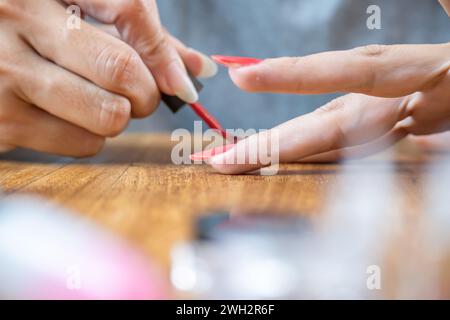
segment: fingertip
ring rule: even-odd
[[[250,165],[228,164],[214,164],[210,163],[210,164],[213,169],[221,174],[228,175],[236,175],[243,174],[254,171],[260,168],[262,166],[256,165]]]
[[[218,67],[216,63],[204,54],[192,49],[191,50],[200,60],[200,66],[199,71],[197,75],[200,78],[211,78],[215,76],[218,72]]]
[[[62,152],[63,154],[65,153],[69,156],[76,158],[82,158],[91,157],[97,155],[104,147],[106,140],[105,138],[100,136],[88,133],[90,134],[86,134],[84,138],[77,148],[70,149],[70,152]]]
[[[167,67],[167,74],[166,72],[167,82],[171,90],[168,92],[163,91],[169,94],[173,94],[182,100],[188,103],[194,103],[198,101],[199,97],[197,90],[194,85],[192,81],[189,77],[184,66],[181,61],[175,60]]]
[[[247,157],[240,157],[236,155],[235,149],[231,149],[231,150],[223,154],[218,155],[208,159],[206,161],[213,169],[222,174],[230,175],[234,175],[241,174],[252,171],[261,167],[260,165],[256,164],[251,164],[247,163]],[[240,162],[239,158],[241,158],[245,161]]]
[[[232,150],[228,151],[228,152],[214,156],[206,160],[206,163],[210,165],[213,169],[222,174],[233,174],[235,169],[235,165],[233,165],[234,162],[229,160],[234,158],[234,152],[235,151]]]
[[[238,170],[238,166],[237,165],[223,164],[217,163],[213,163],[210,161],[212,160],[208,161],[209,165],[216,171],[221,174],[228,175],[233,175],[238,174],[243,172],[242,170]]]
[[[185,50],[185,52],[182,56],[184,62],[187,68],[193,76],[205,79],[214,77],[218,72],[218,67],[216,63],[204,54],[194,49],[190,48]]]
[[[243,90],[247,92],[256,92],[260,91],[262,79],[262,77],[260,73],[256,67],[250,66],[252,67],[229,68],[229,74],[231,79],[236,86]]]
[[[155,84],[154,90],[152,87],[149,91],[150,92],[142,105],[132,105],[131,108],[131,114],[132,118],[137,119],[141,119],[145,118],[149,116],[154,112],[155,112],[160,102],[161,96]]]

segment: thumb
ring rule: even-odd
[[[154,76],[160,90],[165,93],[171,95],[175,95],[187,102],[192,103],[198,101],[198,94],[192,82],[188,76],[186,69],[182,60],[161,24],[157,6],[155,0],[139,0],[133,1],[121,0],[117,1],[101,0],[64,0],[66,3],[79,5],[83,11],[104,23],[115,25],[120,34],[122,39],[130,45],[138,52],[142,59]]]

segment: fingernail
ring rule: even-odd
[[[221,146],[208,150],[207,150],[190,155],[190,159],[194,161],[207,160],[208,160],[216,156],[224,153],[232,149],[235,145],[236,144],[228,144],[230,145]]]
[[[231,145],[231,147],[224,151],[220,153],[217,153],[211,157],[206,159],[205,160],[206,163],[214,167],[214,166],[219,165],[230,164],[234,164],[232,163],[233,162],[229,163],[231,161],[228,159],[233,159],[236,148],[236,145]]]
[[[168,81],[169,85],[174,92],[177,97],[188,103],[193,103],[197,102],[199,98],[198,93],[189,77],[178,61],[174,61],[169,65],[168,70]]]
[[[202,64],[200,72],[198,75],[199,78],[209,78],[213,77],[217,74],[218,70],[218,67],[216,63],[208,57],[200,52],[192,49],[191,50],[200,56],[202,61]]]
[[[229,68],[236,68],[253,65],[261,63],[264,60],[254,58],[246,57],[225,56],[219,55],[213,55],[212,57],[213,61]]]

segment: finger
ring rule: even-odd
[[[218,68],[215,62],[214,62],[208,57],[202,53],[194,49],[186,47],[182,42],[175,38],[169,35],[171,41],[177,50],[190,73],[197,77],[202,78],[210,78],[216,75],[218,71]]]
[[[253,92],[267,92],[314,94],[336,92],[352,92],[384,97],[400,97],[419,91],[433,85],[446,75],[449,69],[448,58],[450,51],[450,44],[440,44],[438,45],[402,45],[386,46],[374,45],[346,51],[327,52],[299,58],[288,58],[270,59],[254,65],[230,69],[231,78],[242,89]]]
[[[4,144],[0,144],[0,153],[6,153],[11,151],[15,149],[16,147],[10,145]]]
[[[91,24],[100,30],[116,38],[120,39],[120,35],[117,30],[117,29],[114,25],[99,23],[93,23]]]
[[[450,0],[439,0],[439,1],[444,8],[447,14],[450,16]]]
[[[435,152],[443,152],[450,151],[450,132],[446,132],[444,133],[425,136],[415,136],[411,135],[407,139],[419,146],[426,151]]]
[[[338,149],[365,144],[386,134],[394,128],[397,122],[408,116],[405,111],[409,98],[378,98],[355,94],[351,94],[335,100],[314,112],[285,123],[269,131],[255,135],[237,143],[234,148],[223,154],[216,156],[209,161],[212,167],[223,173],[233,174],[251,171],[266,165],[260,158],[267,156],[259,150],[261,145],[266,146],[276,146],[279,150],[271,150],[272,157],[278,155],[279,162],[289,162]]]
[[[52,61],[68,70],[81,76],[107,90],[128,97],[132,105],[132,114],[137,117],[147,116],[156,108],[159,102],[159,92],[152,76],[140,57],[129,45],[82,21],[80,30],[67,28],[67,14],[62,6],[53,1],[48,1],[43,5],[37,2],[35,10],[40,13],[32,16],[24,23],[19,26],[23,37],[40,55]]]
[[[378,153],[396,144],[401,140],[408,136],[408,132],[403,128],[395,128],[380,138],[372,142],[358,146],[345,148],[331,151],[300,159],[299,162],[306,163],[320,163],[339,162],[337,161],[365,158]]]
[[[167,33],[167,30],[166,33],[172,43],[186,66],[189,72],[194,76],[200,78],[210,78],[216,75],[218,71],[217,64],[211,59],[204,54],[194,49],[186,47],[181,41]],[[102,24],[93,24],[101,30],[117,38],[120,38],[120,34],[118,33],[117,29],[114,25]]]
[[[130,119],[130,103],[126,98],[109,92],[76,75],[45,60],[32,53],[25,59],[29,65],[22,74],[22,79],[19,84],[19,88],[25,100],[31,104],[35,105],[55,116],[98,135],[114,137],[125,129]],[[40,81],[36,81],[36,74],[41,75]]]
[[[158,86],[164,93],[177,96],[186,102],[193,103],[198,100],[198,94],[192,82],[188,76],[184,65],[179,55],[164,31],[160,21],[157,5],[155,0],[139,0],[129,1],[125,0],[117,1],[112,5],[110,0],[66,0],[66,3],[77,4],[90,15],[100,20],[105,23],[110,23],[115,24],[123,40],[132,46],[140,55],[145,63],[150,69],[156,80]]]
[[[81,157],[95,155],[103,146],[104,142],[104,138],[93,134],[84,129],[80,128],[53,116],[35,107],[29,105],[23,102],[16,102],[9,112],[8,123],[4,123],[0,124],[0,131],[2,131],[2,142],[12,146],[28,148],[37,151],[62,155],[66,156]]]
[[[166,32],[167,35],[179,54],[187,68],[190,73],[194,76],[200,78],[210,78],[216,75],[218,71],[217,64],[211,59],[204,54],[194,49],[186,47],[181,41]],[[114,25],[102,24],[93,24],[98,28],[103,31],[117,38],[120,38],[120,34],[118,33],[117,29]]]

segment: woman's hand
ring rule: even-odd
[[[158,88],[164,93],[177,96],[184,101],[192,103],[198,101],[198,95],[191,81],[187,75],[185,64],[195,76],[210,77],[216,73],[217,67],[209,58],[194,50],[187,48],[177,40],[168,35],[161,25],[156,0],[63,0],[68,4],[76,4],[87,14],[106,24],[114,25],[119,32],[121,39],[128,43],[140,56],[155,78]]]
[[[214,68],[212,63],[199,53],[187,48],[164,32],[160,24],[154,1],[108,1],[93,0],[66,1],[70,3],[77,3],[89,14],[105,22],[114,23],[122,35],[122,41],[83,21],[80,29],[67,28],[68,15],[64,6],[57,0],[38,1],[32,0],[0,0],[0,40],[2,44],[0,51],[0,151],[7,151],[19,146],[41,151],[71,156],[86,156],[94,154],[102,147],[105,137],[115,136],[126,127],[131,117],[146,117],[159,105],[160,91],[170,94],[175,94],[188,101],[197,100],[196,92],[186,74],[182,60],[194,75],[212,75]]]
[[[244,90],[251,92],[266,92],[308,94],[343,92],[351,93],[335,100],[313,112],[290,121],[272,129],[278,132],[280,148],[279,152],[280,162],[305,161],[334,161],[341,157],[364,156],[375,152],[392,144],[409,135],[420,136],[443,132],[450,129],[450,43],[436,45],[406,45],[384,46],[376,45],[345,51],[323,53],[305,57],[272,59],[248,66],[235,66],[230,69],[230,75],[235,84]],[[237,154],[245,153],[245,159],[252,159],[254,150],[247,150],[245,139],[229,151],[210,159],[211,165],[220,172],[232,174],[245,172],[260,168],[261,164],[232,164]],[[257,139],[262,143],[271,134],[262,134],[248,139]]]

